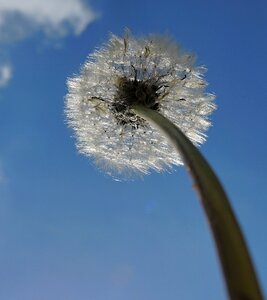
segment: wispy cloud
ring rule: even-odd
[[[97,15],[83,0],[0,0],[0,42],[3,43],[22,39],[37,31],[41,31],[48,35],[53,35],[64,36],[68,34],[75,34],[77,35],[84,31],[89,24],[96,19]]]
[[[0,88],[5,87],[8,83],[12,77],[12,69],[11,65],[6,63],[7,64],[0,64]],[[2,174],[1,171],[1,164],[0,166],[0,184],[1,182]]]
[[[5,57],[6,56],[6,47],[12,42],[17,42],[34,34],[42,32],[47,38],[61,38],[71,34],[78,35],[84,31],[90,23],[94,21],[99,15],[83,0],[0,0],[0,70],[0,88],[6,87],[12,77],[12,69],[10,59]]]

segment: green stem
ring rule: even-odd
[[[135,112],[163,132],[178,151],[192,176],[196,188],[200,197],[216,243],[228,290],[229,296],[231,300],[262,300],[263,298],[253,265],[248,252],[245,241],[226,195],[217,177],[207,162],[198,150],[181,131],[181,130],[166,118],[157,112],[140,105],[133,106]]]

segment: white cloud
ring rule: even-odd
[[[0,88],[6,86],[12,77],[12,67],[8,64],[3,64],[1,65],[0,66]],[[1,181],[2,176],[1,173],[1,168],[0,170],[0,183]]]
[[[50,38],[63,37],[69,34],[73,34],[78,35],[84,31],[89,24],[95,20],[98,16],[91,8],[85,0],[0,0],[0,47],[2,46],[0,53],[0,88],[5,87],[12,77],[12,69],[10,63],[6,63],[7,59],[3,55],[4,47],[6,43],[15,42],[23,39],[37,32],[42,32],[46,36]]]
[[[4,42],[21,39],[36,31],[41,30],[47,35],[56,35],[63,36],[70,33],[73,33],[77,35],[84,31],[88,24],[95,20],[97,16],[88,5],[82,0],[0,0],[0,42]]]

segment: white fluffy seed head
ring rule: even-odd
[[[130,107],[134,104],[139,103],[159,112],[169,119],[182,130],[193,143],[197,145],[205,141],[205,133],[210,125],[208,117],[215,108],[214,101],[215,95],[204,92],[208,83],[202,78],[206,68],[195,66],[195,56],[182,52],[179,46],[169,38],[164,36],[151,35],[147,37],[135,38],[127,31],[124,37],[113,35],[107,43],[90,55],[82,67],[80,74],[68,79],[68,93],[66,97],[66,113],[69,126],[74,129],[76,135],[78,151],[94,159],[96,164],[112,176],[127,177],[137,174],[148,174],[151,170],[162,171],[166,169],[170,169],[172,165],[181,165],[182,161],[165,137],[147,122],[134,114]]]

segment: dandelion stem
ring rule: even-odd
[[[164,133],[177,150],[182,157],[193,179],[195,187],[199,195],[214,237],[218,251],[228,290],[230,300],[262,300],[263,298],[253,265],[242,233],[232,209],[229,201],[217,177],[207,162],[198,150],[181,131],[181,130],[166,118],[156,111],[140,105],[136,105],[132,108],[139,116],[145,119]]]

